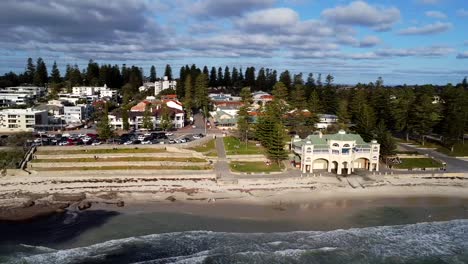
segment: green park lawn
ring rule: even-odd
[[[441,163],[433,159],[429,158],[401,158],[402,163],[394,165],[395,169],[407,169],[426,168],[437,168],[442,167]]]
[[[438,149],[436,150],[450,156],[454,156],[461,157],[468,156],[468,141],[466,144],[458,143],[454,145],[454,148],[453,153],[450,149],[443,147],[436,148]]]
[[[58,167],[38,168],[34,168],[34,170],[39,171],[87,171],[110,170],[207,170],[212,169],[213,166],[205,165],[203,166],[115,166],[93,167]]]
[[[262,162],[248,162],[238,161],[234,162],[234,161],[230,163],[230,169],[235,172],[253,173],[272,172],[280,172],[282,168],[281,166],[276,163],[271,163],[270,165],[266,165],[266,163],[261,161]]]
[[[213,139],[204,144],[191,148],[190,149],[204,154],[204,155],[212,157],[216,157],[217,155],[217,153],[215,143],[215,139]]]
[[[96,159],[92,158],[77,158],[55,159],[35,159],[31,161],[34,163],[52,163],[75,162],[84,162],[82,163],[91,162],[128,162],[133,161],[137,162],[140,161],[144,162],[149,161],[156,161],[187,162],[206,162],[206,159],[197,158],[193,157],[182,158],[166,157],[114,157],[110,158],[100,158]]]
[[[230,136],[228,137],[224,137],[223,139],[226,152],[227,155],[249,155],[264,154],[264,149],[260,146],[256,146],[256,144],[252,142],[248,142],[247,144],[244,142],[240,142],[240,140],[234,137]]]
[[[39,150],[34,154],[39,155],[56,155],[79,154],[104,154],[125,153],[159,153],[166,152],[166,150],[164,149],[152,148],[131,148],[99,149],[91,149],[67,150],[65,146],[64,149],[58,150]]]

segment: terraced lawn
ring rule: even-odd
[[[251,155],[264,154],[264,149],[260,146],[256,146],[256,144],[252,142],[248,142],[247,144],[234,137],[228,136],[230,137],[224,137],[223,139],[226,152],[227,155]]]
[[[39,171],[88,171],[111,170],[198,170],[208,170],[212,169],[212,166],[207,165],[203,166],[115,166],[93,167],[60,167],[38,168],[34,168],[34,170]]]
[[[402,163],[394,165],[394,168],[401,169],[406,169],[425,168],[438,168],[443,167],[441,163],[433,159],[429,158],[401,158]]]
[[[92,158],[77,158],[55,159],[36,159],[32,160],[32,163],[51,163],[74,162],[84,162],[82,163],[91,162],[115,162],[138,161],[161,161],[184,162],[207,162],[207,160],[199,158],[192,157],[182,158],[160,157],[114,157],[110,158],[100,158],[96,159]]]
[[[230,165],[230,169],[234,172],[252,173],[273,172],[280,172],[282,168],[283,167],[275,163],[268,165],[264,162],[244,162],[239,161],[237,162],[231,162]]]
[[[64,149],[58,150],[39,150],[34,154],[39,155],[48,155],[81,154],[104,154],[125,153],[159,153],[168,152],[164,149],[150,148],[126,148],[104,149],[87,149],[71,150],[67,150],[65,146]]]
[[[216,147],[215,143],[215,139],[214,139],[212,140],[211,140],[206,143],[189,149],[192,150],[202,153],[207,156],[214,157],[218,156],[217,155]]]

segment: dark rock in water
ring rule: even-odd
[[[85,210],[91,207],[92,203],[91,205],[91,202],[87,201],[83,201],[78,205],[78,209],[81,210]]]
[[[165,200],[172,201],[170,202],[175,202],[176,200],[176,198],[174,196],[170,196],[165,199]]]
[[[61,208],[58,209],[54,212],[59,213],[61,213],[59,214],[66,212],[66,210]]]
[[[118,206],[116,207],[124,207],[125,204],[124,201],[120,201],[119,202],[118,201],[116,205]]]
[[[54,203],[52,204],[48,203],[43,204],[34,204],[33,206],[25,207],[20,207],[0,208],[0,221],[25,221],[34,219],[40,217],[51,215],[57,212],[57,210],[68,208],[69,204],[67,203]]]
[[[33,200],[30,200],[26,201],[24,204],[23,202],[23,207],[26,208],[30,207],[35,205],[35,202]]]

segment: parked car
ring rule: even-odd
[[[142,141],[146,140],[145,139],[145,135],[138,135],[137,140]]]
[[[130,140],[123,143],[125,145],[129,145],[133,144],[133,141]]]
[[[175,134],[171,132],[168,132],[164,134],[167,136],[172,136]]]
[[[201,138],[200,135],[193,135],[193,138],[196,139],[200,139]]]
[[[144,140],[146,141],[141,141],[142,146],[143,145],[152,144],[152,141],[148,140]]]
[[[171,139],[170,141],[169,139],[169,144],[174,144],[177,142],[173,139]]]
[[[100,141],[95,141],[90,145],[95,146],[100,145],[103,143]]]

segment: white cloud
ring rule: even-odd
[[[447,31],[452,28],[452,24],[450,23],[443,23],[438,21],[438,22],[420,27],[410,27],[399,31],[398,34],[401,35],[424,35],[435,34]]]
[[[275,0],[238,0],[234,1],[230,0],[199,0],[187,5],[187,9],[189,13],[197,16],[202,18],[213,17],[227,17],[240,16],[246,12],[258,9],[270,7],[275,3]]]
[[[359,44],[360,47],[372,47],[377,45],[381,43],[381,39],[375,36],[367,36],[361,40]]]
[[[464,8],[460,8],[462,9],[457,10],[457,15],[461,17],[468,17],[468,10],[465,10]]]
[[[337,24],[354,25],[370,27],[378,31],[389,30],[400,18],[400,10],[394,7],[385,8],[372,6],[363,1],[355,1],[346,6],[341,5],[330,9],[326,9],[322,12],[322,16],[326,19]]]
[[[411,56],[424,57],[435,57],[446,56],[456,51],[453,48],[444,46],[430,46],[431,47],[404,48],[394,49],[390,48],[377,50],[376,54],[383,57],[407,57]]]
[[[428,17],[440,19],[444,19],[448,17],[447,16],[445,13],[438,11],[429,11],[425,12],[426,13],[424,14]]]
[[[457,56],[458,59],[468,59],[468,51],[463,51],[465,52],[460,52]]]
[[[299,16],[294,10],[287,8],[272,8],[253,12],[249,13],[244,17],[237,20],[237,25],[250,30],[261,31],[265,29],[271,29],[276,28],[283,29],[295,26],[299,20]]]

